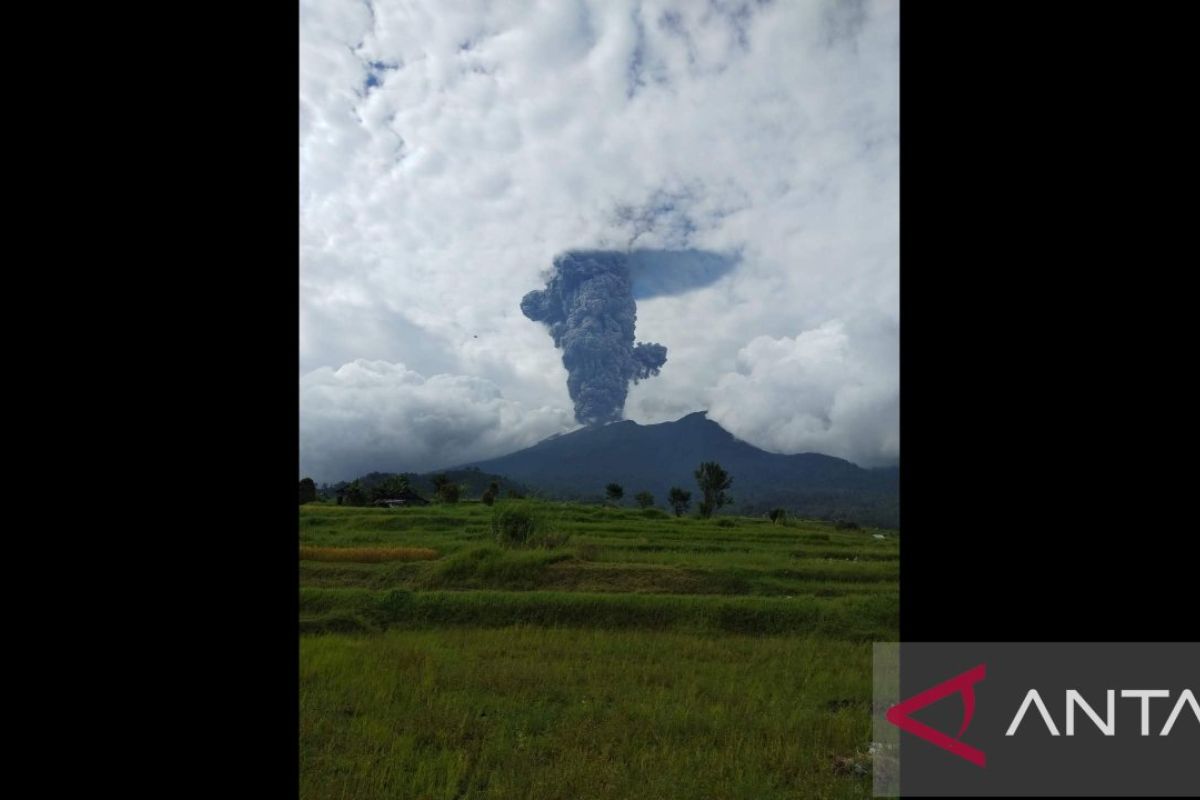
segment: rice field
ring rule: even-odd
[[[870,642],[898,638],[899,539],[894,531],[835,529],[827,523],[730,517],[702,520],[632,509],[525,501],[554,547],[503,547],[492,526],[496,509],[475,502],[407,509],[352,508],[309,503],[300,512],[301,797],[312,798],[741,798],[870,797]],[[372,552],[432,550],[420,560],[372,557]]]

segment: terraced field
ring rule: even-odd
[[[724,517],[713,520],[670,517],[666,512],[524,501],[521,505],[564,542],[549,549],[501,547],[492,531],[493,515],[512,500],[500,500],[493,509],[478,503],[387,510],[308,504],[300,514],[301,779],[303,797],[524,798],[869,797],[870,642],[898,638],[898,538],[894,531],[836,530],[827,523]]]

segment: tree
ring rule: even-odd
[[[690,504],[691,493],[678,487],[671,487],[669,494],[669,502],[677,517],[681,517],[687,510]]]
[[[373,487],[370,494],[372,502],[384,499],[400,498],[410,490],[410,482],[406,475],[392,475],[385,478]]]
[[[452,483],[447,475],[443,473],[432,477],[432,481],[436,497],[441,501],[445,503],[457,503],[460,495],[460,490],[457,484]]]
[[[310,478],[304,478],[299,481],[299,504],[303,504],[317,500],[317,492],[315,482]]]
[[[456,483],[450,481],[450,477],[444,473],[434,476],[429,480],[433,481],[433,493],[443,503],[457,503],[461,490]]]
[[[614,502],[619,502],[623,496],[623,486],[614,482],[606,485],[606,496],[609,501]]]
[[[714,512],[734,501],[725,493],[732,483],[732,477],[716,462],[703,462],[694,474],[704,498],[699,507],[700,515],[705,518],[711,517]]]
[[[773,524],[778,524],[784,522],[786,519],[786,511],[781,508],[775,508],[770,511],[768,515]]]
[[[481,500],[485,505],[492,506],[495,500],[499,495],[500,490],[497,482],[494,481],[489,484],[489,487],[481,494]]]
[[[649,491],[642,491],[635,495],[635,500],[638,506],[643,509],[649,508],[654,505],[654,497]]]
[[[362,488],[360,481],[356,479],[347,486],[345,490],[345,504],[352,506],[362,506],[367,504],[367,494]]]

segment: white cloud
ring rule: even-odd
[[[371,471],[418,471],[501,455],[536,443],[545,437],[575,425],[567,410],[546,407],[528,408],[504,398],[499,388],[488,380],[460,375],[435,375],[427,378],[398,363],[358,360],[336,369],[318,368],[301,379],[302,418],[300,434],[302,471],[319,482],[333,481]]]
[[[301,6],[300,168],[301,172],[301,372],[306,382],[362,359],[385,361],[447,380],[484,380],[515,408],[550,409],[572,421],[560,355],[542,328],[519,313],[522,294],[539,287],[554,254],[570,248],[649,246],[743,249],[739,269],[703,289],[638,302],[638,338],[669,347],[663,373],[632,388],[625,413],[641,423],[672,419],[722,397],[723,375],[737,373],[740,355],[762,338],[795,339],[833,320],[869,318],[898,322],[898,4],[895,0],[708,4],[623,0],[470,3],[307,0]],[[340,464],[345,479],[365,470],[383,446],[356,434],[362,467],[338,437],[318,432],[347,403],[370,430],[384,430],[346,388],[301,393],[302,459]],[[866,411],[845,417],[843,441],[879,459],[894,449]],[[874,332],[847,335],[845,360],[872,361]],[[798,441],[792,429],[759,426],[762,445],[784,451]],[[371,408],[416,420],[404,395]],[[429,468],[447,463],[429,440]],[[769,382],[748,381],[743,391],[773,391]],[[665,200],[671,210],[658,216],[641,213]],[[339,447],[336,460],[313,448]]]
[[[841,457],[865,466],[895,463],[899,456],[899,330],[887,320],[833,321],[790,338],[757,337],[737,354],[737,371],[721,375],[711,395],[709,417],[743,440],[777,452],[818,452]]]

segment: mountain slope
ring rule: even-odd
[[[852,519],[859,522],[895,528],[899,526],[898,469],[866,470],[842,459],[814,453],[787,455],[770,453],[737,439],[700,411],[673,422],[642,426],[629,420],[583,429],[547,439],[525,450],[470,465],[530,485],[550,497],[587,499],[602,497],[606,483],[615,481],[624,487],[627,504],[638,491],[651,491],[657,505],[665,507],[668,490],[674,485],[693,492],[693,507],[700,497],[693,473],[702,461],[718,461],[733,478],[731,513],[757,514],[779,505],[800,516]]]

